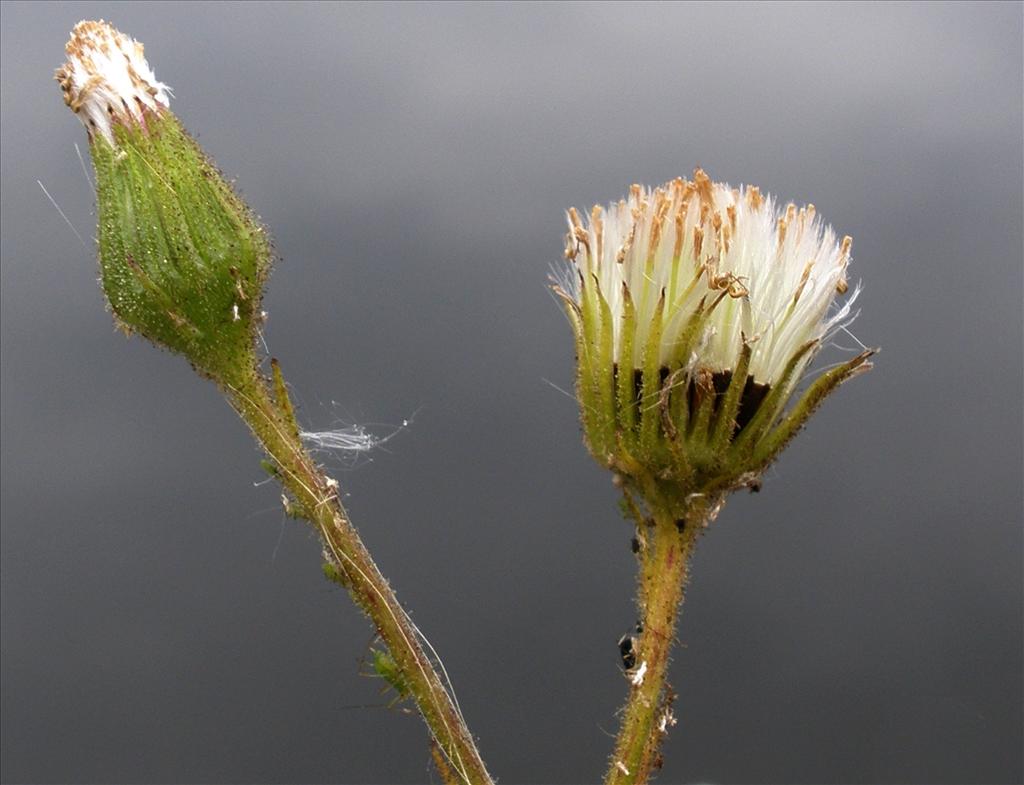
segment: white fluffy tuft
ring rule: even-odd
[[[375,436],[359,425],[353,425],[333,430],[313,432],[302,431],[299,437],[314,449],[358,453],[371,451],[381,444],[383,439]]]
[[[65,48],[69,60],[54,74],[63,91],[66,104],[79,116],[92,138],[97,134],[114,144],[112,129],[115,122],[143,122],[146,111],[159,112],[169,105],[170,88],[158,80],[146,61],[142,44],[101,21],[80,21],[75,27]]]
[[[754,187],[733,189],[696,170],[692,183],[680,178],[653,190],[634,185],[628,197],[603,209],[597,206],[585,217],[570,209],[566,256],[572,263],[553,277],[556,293],[582,306],[585,288],[592,285],[608,303],[613,317],[615,362],[640,368],[659,297],[665,297],[660,353],[663,366],[672,358],[690,317],[701,303],[718,301],[709,318],[699,356],[688,361],[714,372],[735,368],[744,336],[753,348],[749,372],[758,382],[770,384],[777,379],[793,354],[808,341],[825,342],[831,332],[847,325],[857,290],[840,305],[833,300],[847,290],[846,273],[852,240],[840,239],[817,216],[813,205],[780,207]],[[636,310],[636,333],[631,357],[621,357],[624,290],[628,289]]]

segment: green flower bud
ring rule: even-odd
[[[187,357],[198,371],[223,383],[236,383],[251,376],[254,367],[255,343],[262,318],[261,303],[264,283],[270,269],[271,249],[264,229],[168,108],[168,87],[157,81],[143,56],[143,46],[102,21],[78,23],[66,47],[68,62],[55,73],[68,106],[80,117],[88,133],[97,186],[99,260],[103,290],[119,325],[128,333],[137,332],[157,344]]]
[[[692,183],[680,178],[652,191],[634,185],[628,198],[603,210],[596,205],[586,221],[570,209],[566,254],[569,265],[555,276],[554,290],[563,301],[575,332],[578,362],[577,391],[586,443],[594,457],[645,497],[682,512],[695,493],[715,498],[737,487],[759,488],[761,474],[824,398],[843,381],[870,368],[870,350],[826,372],[799,394],[808,364],[830,335],[849,321],[857,290],[840,306],[832,301],[845,292],[851,239],[840,240],[816,218],[814,207],[778,209],[755,188],[731,189],[697,170]]]

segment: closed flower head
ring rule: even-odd
[[[127,332],[138,332],[157,344],[185,355],[200,372],[225,383],[237,382],[253,372],[254,345],[261,316],[260,301],[272,254],[263,228],[168,108],[169,89],[157,79],[143,56],[143,46],[104,22],[84,21],[77,24],[66,47],[68,61],[55,73],[66,103],[85,124],[96,174],[99,258],[102,286],[118,322]]]
[[[827,393],[856,372],[870,367],[868,351],[819,377],[791,408],[787,407],[816,352],[849,318],[856,291],[837,304],[836,299],[845,294],[852,239],[838,237],[818,219],[813,205],[780,207],[754,187],[736,189],[714,182],[698,168],[691,182],[680,178],[651,191],[634,184],[627,198],[583,216],[571,208],[565,254],[569,265],[558,273],[554,289],[564,302],[576,333],[579,367],[577,388],[587,442],[596,458],[630,481],[684,489],[687,493],[719,491],[742,485],[756,486],[761,472]]]

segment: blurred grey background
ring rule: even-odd
[[[835,395],[772,471],[760,496],[734,497],[699,549],[672,672],[680,721],[665,746],[664,783],[1008,783],[1022,780],[1022,8],[1020,4],[443,5],[4,3],[2,9],[2,780],[9,782],[434,782],[420,720],[388,709],[364,663],[371,629],[343,594],[322,580],[317,540],[299,523],[284,519],[244,426],[183,361],[115,333],[95,280],[93,198],[74,146],[87,155],[86,137],[50,79],[77,20],[103,17],[142,41],[158,76],[176,89],[174,109],[270,226],[281,260],[269,285],[267,341],[296,388],[305,425],[370,424],[381,435],[413,422],[357,466],[327,456],[372,552],[444,659],[487,761],[503,782],[594,782],[602,776],[626,685],[616,664],[616,640],[632,623],[633,560],[613,485],[582,448],[574,402],[552,387],[572,388],[571,332],[545,288],[549,263],[560,259],[565,208],[618,199],[634,181],[656,184],[703,165],[715,179],[756,184],[782,198],[813,202],[838,231],[855,236],[853,276],[865,282],[857,338],[884,348],[875,370]],[[41,180],[86,242],[79,241],[35,182]]]

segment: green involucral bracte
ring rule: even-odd
[[[616,472],[627,490],[640,494],[649,504],[681,518],[687,517],[693,494],[716,499],[739,487],[759,488],[761,474],[831,392],[848,379],[870,367],[871,349],[823,373],[801,393],[798,388],[807,362],[820,346],[812,340],[795,351],[772,386],[757,384],[748,374],[752,342],[738,336],[737,366],[728,372],[712,372],[689,363],[711,312],[728,300],[725,295],[702,301],[686,322],[675,357],[668,366],[659,364],[664,293],[656,304],[645,346],[637,347],[642,360],[638,367],[618,365],[613,354],[614,316],[595,281],[583,280],[580,302],[568,301],[565,308],[575,331],[578,365],[576,389],[586,443],[597,462]],[[637,325],[636,310],[628,290],[623,295],[621,356],[632,357]]]
[[[252,375],[256,332],[260,322],[263,287],[270,268],[271,249],[264,229],[170,112],[146,113],[144,125],[114,123],[114,145],[96,133],[90,146],[97,179],[99,259],[103,289],[120,326],[188,358],[198,371],[225,384],[238,384]]]

